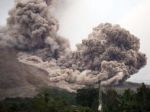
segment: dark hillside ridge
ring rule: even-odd
[[[20,63],[17,59],[17,53],[14,49],[6,48],[0,48],[0,99],[2,99],[6,97],[29,97],[33,96],[38,93],[37,92],[38,89],[43,87],[48,86],[49,81],[48,78],[48,73],[40,69],[36,68],[32,66],[26,65],[22,63]]]

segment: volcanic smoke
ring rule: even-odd
[[[141,68],[145,66],[147,61],[145,54],[144,54],[139,51],[140,45],[139,39],[128,31],[122,28],[118,25],[113,25],[109,23],[103,23],[94,28],[92,33],[88,35],[88,39],[82,40],[82,43],[77,45],[77,51],[71,51],[69,41],[56,33],[59,29],[59,24],[53,15],[56,11],[52,11],[56,6],[60,0],[16,0],[15,6],[9,13],[9,17],[7,21],[7,26],[0,28],[0,46],[15,48],[18,52],[18,59],[20,62],[35,66],[44,70],[48,72],[49,74],[50,85],[56,87],[62,88],[73,92],[80,88],[90,85],[94,85],[101,81],[101,85],[108,86],[113,85],[117,85],[121,83],[127,79],[132,75],[138,72]]]

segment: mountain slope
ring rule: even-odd
[[[15,50],[6,48],[0,48],[0,100],[1,98],[10,97],[17,97],[32,96],[36,94],[38,89],[42,87],[43,87],[47,86],[49,82],[48,77],[48,73],[38,68],[36,68],[32,66],[26,65],[19,62],[18,63],[17,57],[17,53]]]

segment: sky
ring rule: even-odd
[[[134,75],[129,79],[130,81],[150,83],[150,44],[149,46],[150,40],[150,30],[149,32],[150,26],[150,0],[63,0],[65,1],[65,5],[60,8],[56,9],[57,14],[56,12],[55,17],[59,20],[60,26],[59,34],[69,39],[71,44],[72,49],[74,50],[76,49],[75,45],[81,42],[81,40],[88,37],[88,34],[92,32],[92,28],[97,26],[98,24],[108,22],[115,24],[119,24],[121,27],[125,28],[135,35],[139,38],[140,38],[141,46],[141,52],[147,53],[146,54],[148,58],[148,62],[146,66],[142,69],[141,68],[140,72]],[[0,24],[1,26],[6,24],[6,19],[8,16],[8,12],[13,6],[13,0],[0,0]]]

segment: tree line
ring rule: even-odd
[[[98,107],[99,93],[98,89],[92,88],[88,88],[80,89],[75,93],[69,93],[67,91],[49,88],[43,90],[36,96],[32,98],[8,98],[2,101],[0,101],[0,112],[97,112]],[[133,91],[129,89],[124,90],[123,93],[116,92],[118,91],[114,89],[107,89],[106,91],[102,92],[102,112],[150,112],[150,88],[149,88],[145,86],[147,85],[143,84],[135,91]]]

